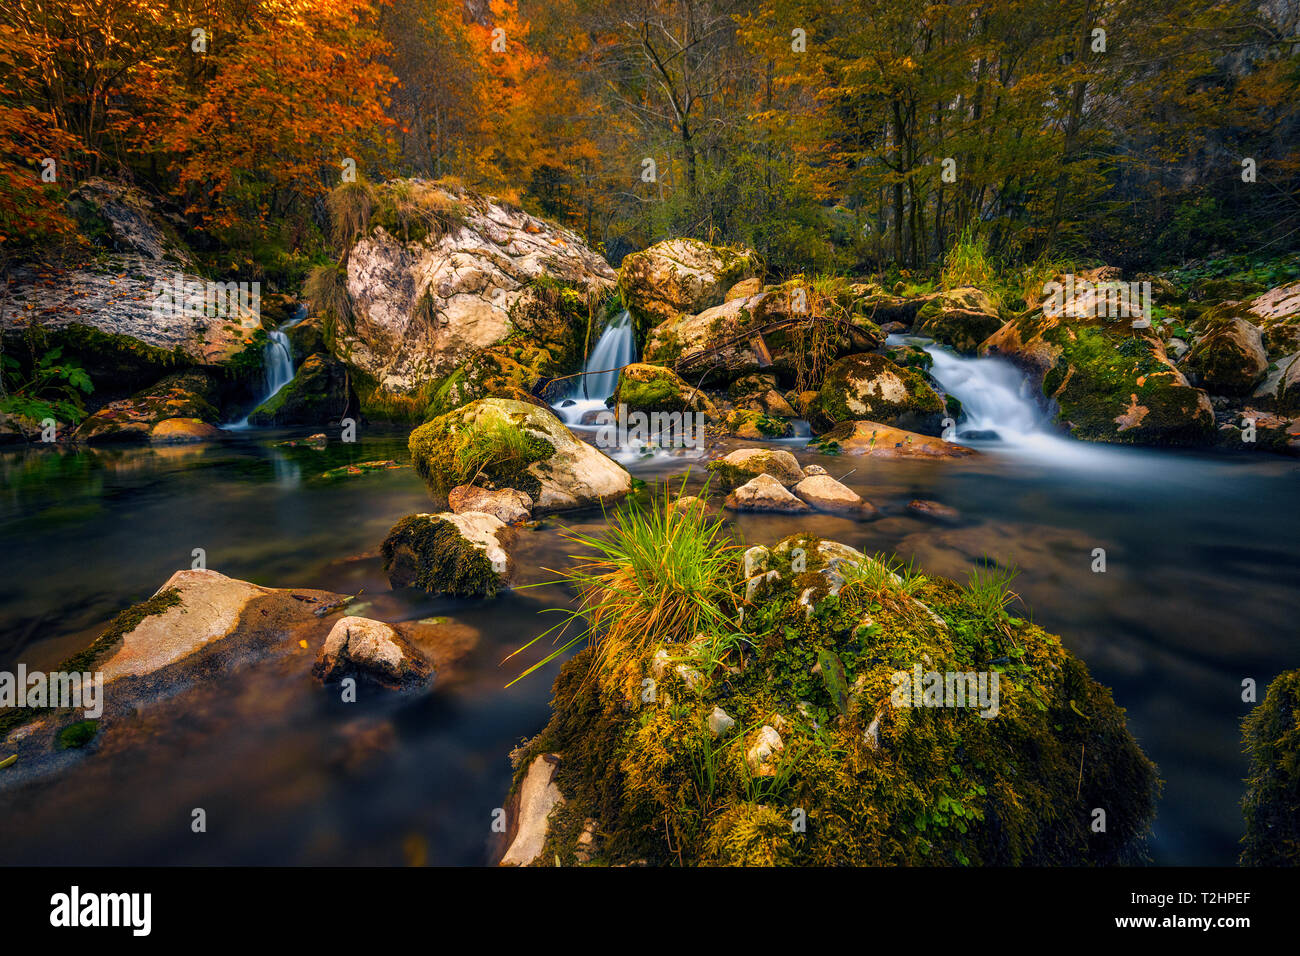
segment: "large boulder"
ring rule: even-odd
[[[750,250],[711,245],[696,239],[678,238],[664,241],[624,258],[618,274],[618,287],[623,301],[632,316],[639,340],[644,338],[649,329],[684,314],[698,313],[722,303],[728,290],[740,281],[755,276],[759,269],[758,257]]]
[[[250,424],[261,427],[282,427],[306,425],[324,425],[338,422],[349,414],[356,415],[360,409],[356,393],[352,387],[348,370],[341,362],[329,355],[317,353],[310,356],[296,372],[292,380],[251,412],[248,418]]]
[[[727,508],[738,511],[792,514],[805,513],[811,510],[809,505],[789,491],[780,481],[767,474],[761,474],[731,491],[725,502]]]
[[[561,352],[580,352],[585,330],[563,320],[580,300],[584,319],[588,295],[602,300],[614,289],[614,271],[574,233],[518,209],[469,192],[457,193],[433,183],[413,179],[376,186],[375,210],[365,232],[348,251],[345,282],[352,315],[338,325],[335,351],[384,389],[404,393],[452,373],[476,352],[504,342],[519,327],[535,331],[543,325]],[[392,221],[391,208],[414,210],[425,226],[413,232]],[[555,322],[539,313],[558,312]]]
[[[1265,378],[1269,364],[1259,328],[1242,318],[1230,318],[1214,325],[1198,339],[1180,365],[1189,372],[1190,381],[1215,394],[1238,396],[1247,395]]]
[[[1159,337],[1154,332],[1100,319],[1074,319],[1063,315],[1049,316],[1040,311],[1029,311],[1010,320],[980,346],[980,354],[1005,357],[1028,373],[1047,398],[1057,402],[1058,418],[1075,437],[1087,440],[1148,445],[1199,445],[1212,439],[1215,424],[1213,408],[1205,392],[1191,386],[1181,371],[1171,362]]]
[[[552,722],[516,756],[521,769],[552,751],[565,759],[559,786],[567,822],[596,817],[606,863],[665,865],[1113,865],[1141,861],[1159,789],[1158,773],[1126,727],[1124,712],[1060,639],[1000,603],[943,578],[896,572],[850,547],[802,533],[734,558],[734,586],[723,600],[745,605],[743,621],[698,612],[702,630],[673,628],[649,601],[643,611],[623,591],[637,582],[620,577],[585,597],[629,609],[636,619],[619,623],[636,637],[584,650],[566,663],[554,684]],[[551,826],[536,857],[568,866],[579,858],[580,826]],[[1097,833],[1086,807],[1125,806]],[[718,737],[718,709],[741,731]]]
[[[487,488],[516,488],[532,497],[534,515],[611,503],[629,494],[633,481],[626,470],[594,447],[580,440],[547,409],[511,399],[485,398],[441,416],[413,430],[408,442],[413,464],[435,498],[440,501],[456,486],[471,483]]]
[[[979,454],[973,449],[931,436],[919,434],[871,421],[854,421],[840,423],[808,443],[809,450],[826,454],[888,458],[950,459],[969,457]]]
[[[643,360],[670,366],[691,382],[729,383],[754,373],[777,374],[793,383],[811,378],[817,363],[852,352],[873,350],[884,344],[885,337],[878,326],[862,311],[862,303],[853,286],[841,285],[826,291],[795,281],[748,297],[733,299],[695,314],[683,313],[667,320],[651,330],[644,351]]]
[[[459,597],[492,597],[509,582],[514,569],[508,548],[514,544],[514,532],[496,516],[483,512],[408,515],[394,526],[382,545],[384,569],[393,588],[417,587],[427,592]]]
[[[162,430],[156,434],[160,440],[176,432],[175,426],[161,424],[171,419],[188,419],[212,426],[219,420],[217,384],[202,372],[188,371],[171,374],[129,398],[108,403],[83,421],[72,436],[74,441],[96,443],[149,441],[161,425]]]
[[[945,412],[945,402],[916,370],[899,366],[880,354],[864,353],[839,359],[827,371],[820,390],[818,405],[821,416],[832,423],[860,420],[872,420],[911,430],[934,433],[938,431]]]
[[[948,291],[925,302],[917,313],[914,332],[950,346],[963,354],[974,354],[982,342],[1000,328],[1003,323],[996,305],[986,293],[974,287],[960,287]]]

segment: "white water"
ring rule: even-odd
[[[960,400],[963,412],[949,440],[1007,454],[1047,467],[1078,471],[1099,470],[1144,473],[1148,463],[1130,449],[1078,441],[1059,432],[1044,401],[1022,371],[1004,359],[961,356],[926,339],[899,334],[888,336],[887,347],[910,344],[922,347],[934,359],[930,374],[945,392]]]
[[[299,323],[306,315],[306,307],[300,307],[292,319],[268,333],[268,342],[263,351],[263,393],[251,407],[250,412],[275,395],[293,379],[295,372],[291,344],[285,331]],[[242,429],[249,428],[247,415],[241,421],[224,427],[231,429]]]
[[[568,394],[554,406],[555,413],[567,424],[576,426],[587,412],[609,410],[606,401],[616,390],[621,368],[636,361],[636,346],[629,313],[623,310],[607,326],[597,341],[584,366],[582,374],[574,377]]]

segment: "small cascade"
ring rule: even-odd
[[[276,394],[293,379],[295,372],[291,343],[285,331],[300,323],[307,315],[307,306],[300,306],[293,318],[268,333],[268,341],[263,350],[263,391],[250,410],[255,409]],[[242,420],[226,427],[233,429],[243,429],[249,427],[247,415]]]
[[[605,401],[614,394],[622,367],[636,361],[636,344],[629,313],[624,309],[609,323],[598,339],[586,362],[582,373],[572,379],[572,385],[567,395],[554,406],[557,414],[567,425],[579,424],[583,416],[591,411],[607,409]]]
[[[948,392],[962,403],[962,419],[957,430],[958,437],[967,436],[978,439],[1000,439],[1011,444],[1022,443],[1027,437],[1042,435],[1049,427],[1046,415],[1024,374],[1004,359],[963,357],[939,346],[931,345],[925,349],[934,362],[929,374]]]

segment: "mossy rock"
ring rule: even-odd
[[[926,301],[917,313],[914,330],[917,334],[929,337],[964,354],[974,354],[981,343],[1000,328],[1004,324],[996,305],[987,294],[974,287],[964,287],[950,290]]]
[[[206,424],[215,424],[221,418],[218,410],[219,388],[211,378],[202,372],[191,370],[169,374],[152,386],[126,399],[108,403],[83,421],[74,434],[74,440],[92,443],[143,442],[148,440],[155,425],[165,420],[176,418],[195,419]]]
[[[878,354],[866,353],[841,358],[828,369],[820,391],[819,408],[821,415],[831,422],[869,420],[924,433],[937,434],[944,412],[944,401],[915,369],[903,367]]]
[[[1264,698],[1243,721],[1243,744],[1251,762],[1243,806],[1246,828],[1240,862],[1247,866],[1300,866],[1300,673],[1299,669],[1282,673],[1269,686]]]
[[[603,837],[600,862],[663,865],[1109,865],[1141,862],[1159,788],[1156,771],[1126,728],[1124,711],[1057,638],[1025,619],[991,607],[979,594],[937,577],[905,581],[849,547],[808,535],[795,535],[772,548],[754,548],[734,564],[738,590],[747,590],[743,622],[721,624],[687,646],[655,644],[582,651],[564,666],[555,682],[551,721],[519,757],[521,767],[543,752],[562,756],[556,780],[570,817],[597,819]],[[950,686],[946,674],[998,676],[998,696],[964,706],[912,693],[910,682],[917,671],[940,674],[939,692]],[[577,829],[556,827],[538,860],[544,864],[575,862]],[[708,719],[717,707],[734,721],[734,731],[715,734]],[[1105,832],[1091,829],[1095,807],[1110,808]],[[669,666],[655,670],[662,651]]]
[[[1200,337],[1182,362],[1182,366],[1193,376],[1193,381],[1216,394],[1239,396],[1249,395],[1266,376],[1269,363],[1260,331],[1255,325],[1245,319],[1234,317],[1225,321],[1213,322],[1206,333]]]
[[[750,440],[767,440],[792,437],[795,431],[789,419],[775,417],[750,409],[732,409],[721,423],[721,432]]]
[[[535,502],[535,515],[614,502],[632,491],[632,477],[618,464],[578,438],[547,409],[519,401],[493,397],[478,400],[440,416],[412,431],[408,443],[413,465],[435,499],[443,502],[453,487],[471,483],[487,488],[514,488],[529,494]]]
[[[1007,358],[1039,381],[1044,397],[1057,403],[1057,420],[1067,426],[1074,437],[1086,440],[1143,445],[1200,445],[1213,441],[1214,413],[1206,393],[1191,386],[1181,371],[1170,361],[1157,334],[1098,319],[1089,321],[1046,316],[1040,311],[1030,311],[1011,320],[981,346],[981,354]]]
[[[383,566],[392,587],[417,587],[427,592],[457,597],[493,597],[508,580],[509,564],[506,548],[513,534],[500,521],[488,515],[476,514],[470,517],[447,513],[438,515],[422,514],[408,516],[394,525],[382,546]]]
[[[695,314],[722,303],[728,290],[737,283],[756,274],[760,265],[753,250],[726,246],[715,246],[696,239],[677,238],[667,240],[625,257],[620,267],[617,287],[624,306],[630,313],[639,342],[644,342],[651,328],[683,314]]]
[[[715,490],[728,491],[746,483],[759,475],[766,474],[789,486],[803,479],[803,473],[797,459],[788,450],[777,448],[744,448],[735,450],[724,457],[709,462],[708,469]]]
[[[310,356],[297,371],[291,381],[250,413],[249,423],[259,427],[275,426],[324,425],[338,422],[350,413],[359,414],[359,401],[350,381],[348,370],[341,362],[331,356],[317,353]]]
[[[612,406],[625,405],[629,411],[662,412],[712,411],[712,404],[704,394],[690,385],[670,369],[646,363],[635,363],[624,367],[614,395],[611,400]]]

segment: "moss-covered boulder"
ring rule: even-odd
[[[1158,792],[1157,772],[1126,728],[1124,712],[1058,639],[1011,610],[1004,581],[981,580],[967,587],[940,578],[898,573],[842,544],[799,534],[770,548],[756,547],[733,559],[731,589],[713,600],[714,622],[683,640],[668,640],[647,618],[646,633],[618,644],[606,639],[567,662],[555,682],[552,719],[516,757],[521,772],[543,753],[561,756],[555,781],[566,802],[552,817],[538,865],[575,864],[586,819],[603,835],[594,862],[611,866],[639,860],[655,865],[1099,865],[1141,862]],[[586,594],[588,606],[612,599],[623,576]],[[663,546],[699,538],[680,531]],[[1106,828],[1094,829],[1098,808],[1106,812]]]
[[[689,381],[725,384],[755,373],[773,374],[802,388],[812,387],[823,368],[840,355],[880,348],[886,340],[878,325],[861,309],[861,300],[847,283],[819,283],[794,280],[746,298],[733,299],[696,314],[679,314],[652,329],[644,349],[643,360],[671,366]]]
[[[383,566],[393,588],[416,587],[428,592],[458,597],[492,597],[509,582],[513,567],[508,548],[514,543],[514,532],[497,517],[483,512],[408,515],[394,526],[382,545]]]
[[[683,314],[694,314],[722,303],[727,290],[742,280],[754,276],[759,270],[758,258],[751,250],[709,244],[696,239],[678,238],[664,241],[624,258],[618,274],[618,287],[623,303],[631,314],[638,339],[643,341],[651,328]]]
[[[511,344],[489,348],[477,353],[456,370],[433,386],[424,413],[425,420],[437,417],[478,399],[492,397],[506,398],[546,407],[545,401],[532,393],[544,375],[542,369],[550,362],[548,353],[525,344]]]
[[[533,501],[535,515],[614,502],[631,492],[632,482],[629,472],[592,446],[580,440],[547,409],[511,399],[485,398],[438,417],[412,431],[408,442],[413,464],[436,500],[445,500],[449,492],[458,485],[473,484],[490,489],[511,487],[527,493]]]
[[[1188,372],[1190,381],[1214,394],[1237,396],[1247,395],[1266,377],[1269,363],[1260,332],[1256,326],[1240,317],[1225,317],[1221,321],[1213,322],[1204,334],[1199,337],[1180,365]]]
[[[945,411],[944,401],[916,370],[897,365],[880,354],[865,353],[846,357],[837,361],[828,369],[820,390],[819,411],[832,423],[867,419],[921,432],[937,434]]]
[[[410,641],[393,627],[383,622],[349,615],[338,620],[331,629],[312,669],[313,675],[323,683],[334,683],[351,676],[363,676],[381,685],[394,689],[428,686],[437,674],[432,662]]]
[[[766,416],[787,419],[799,417],[797,413],[787,397],[781,393],[777,376],[769,373],[755,373],[743,377],[731,383],[728,389],[728,394],[737,409],[759,412]]]
[[[625,405],[629,411],[700,412],[711,416],[717,412],[710,399],[699,389],[692,386],[671,370],[664,367],[645,363],[634,363],[623,368],[611,405]]]
[[[748,409],[732,409],[723,419],[719,427],[720,432],[749,440],[770,440],[794,436],[794,429],[789,418],[772,416],[763,411]]]
[[[261,427],[283,427],[305,425],[323,425],[337,422],[349,414],[359,414],[359,403],[347,369],[340,361],[326,354],[315,354],[310,356],[297,371],[291,381],[250,413],[248,423]]]
[[[724,457],[710,462],[708,468],[714,488],[728,490],[739,486],[760,475],[767,474],[788,487],[801,481],[804,475],[796,457],[787,450],[776,448],[743,448],[731,452]]]
[[[1243,721],[1243,741],[1251,765],[1243,805],[1246,827],[1240,863],[1251,866],[1300,866],[1300,670],[1291,670],[1280,675],[1270,684],[1264,698]]]
[[[996,305],[986,293],[974,287],[959,287],[945,292],[925,302],[917,313],[914,332],[950,346],[963,354],[974,354],[982,342],[1000,328],[1003,323]]]
[[[1042,394],[1057,403],[1059,419],[1075,437],[1087,440],[1148,445],[1196,445],[1213,441],[1214,411],[1205,392],[1191,386],[1181,371],[1169,360],[1159,336],[1150,330],[1132,329],[1128,324],[1045,315],[1042,311],[1029,311],[1010,320],[981,346],[979,354],[1005,357],[1026,371],[1041,387]]]
[[[110,402],[84,420],[73,435],[74,440],[91,443],[148,442],[156,426],[168,419],[195,419],[202,423],[215,424],[220,416],[218,409],[219,387],[209,376],[196,370],[169,374],[152,386],[126,399]]]

